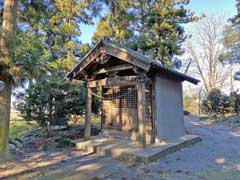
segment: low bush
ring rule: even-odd
[[[225,114],[232,114],[237,113],[235,114],[239,115],[240,109],[240,94],[239,94],[236,92],[229,93],[231,94],[229,95],[223,94],[219,89],[215,89],[211,91],[206,98],[206,99],[203,100],[201,105],[202,109],[205,113],[219,115],[225,116]]]
[[[28,120],[35,119],[40,126],[45,126],[49,123],[51,125],[67,125],[68,118],[70,114],[77,115],[82,115],[85,110],[85,89],[84,85],[80,86],[81,85],[72,84],[62,78],[57,79],[55,78],[51,79],[50,77],[47,79],[42,79],[37,81],[30,85],[25,94],[21,96],[22,100],[22,103],[18,104],[17,108],[21,113],[24,119]]]

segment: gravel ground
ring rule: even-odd
[[[160,169],[170,179],[197,179],[236,180],[240,180],[240,132],[238,127],[232,128],[232,125],[227,123],[209,124],[206,120],[202,121],[195,121],[195,118],[187,117],[185,122],[186,130],[191,133],[201,135],[202,141],[173,154],[166,157],[162,159],[155,163],[150,164],[148,167],[152,172],[156,172]],[[237,131],[232,131],[233,128]]]
[[[89,155],[85,156],[82,152],[71,151],[61,152],[50,152],[41,156],[45,158],[34,159],[32,156],[18,163],[6,165],[3,167],[0,166],[0,177],[8,177],[4,179],[22,180],[31,179],[52,179],[72,179],[76,180],[87,179],[97,180],[104,179],[118,179],[125,180],[129,179],[138,180],[153,180],[151,179],[175,180],[240,180],[240,125],[234,125],[227,123],[212,123],[206,120],[198,121],[194,117],[188,116],[185,123],[186,131],[191,134],[197,134],[201,136],[202,141],[150,164],[139,164],[134,166],[109,158],[101,158],[94,155]],[[27,171],[16,174],[15,169],[19,171],[19,167],[23,168],[26,167]]]

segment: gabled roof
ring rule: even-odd
[[[145,56],[138,52],[122,46],[111,41],[107,39],[104,39],[96,44],[80,61],[67,75],[67,78],[72,79],[74,79],[76,74],[77,73],[87,65],[87,59],[91,59],[92,54],[94,54],[105,53],[118,58],[124,60],[129,63],[139,67],[147,71],[151,70],[152,69],[156,70],[156,72],[172,75],[177,78],[183,81],[185,80],[191,83],[196,84],[201,81],[180,72],[176,70],[168,68],[163,65],[158,61],[157,61]]]

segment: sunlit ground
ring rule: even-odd
[[[109,158],[101,158],[93,154],[91,155],[87,155],[82,152],[76,151],[73,149],[68,149],[52,152],[29,153],[17,161],[3,164],[0,165],[0,178],[25,180],[30,179],[41,179],[45,180],[64,179],[122,179],[156,179],[199,180],[235,180],[240,179],[240,138],[240,124],[236,120],[237,116],[232,120],[220,122],[222,123],[213,122],[212,119],[198,120],[194,117],[186,117],[186,129],[188,133],[201,135],[202,141],[157,161],[149,164],[138,164],[136,165],[128,164]]]

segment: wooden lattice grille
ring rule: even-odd
[[[114,108],[137,108],[137,92],[135,87],[129,86],[127,87],[114,87],[108,90],[107,93],[104,94],[104,99],[107,100],[111,100]]]

